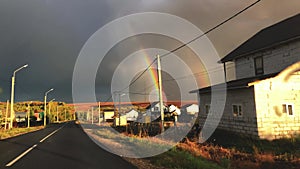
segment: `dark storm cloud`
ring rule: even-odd
[[[108,21],[109,9],[105,2],[95,1],[88,3],[84,3],[81,1],[32,1],[0,1],[0,20],[1,24],[0,29],[0,54],[1,58],[0,69],[1,86],[4,92],[1,96],[1,100],[7,99],[10,92],[10,80],[13,71],[24,64],[29,64],[29,67],[17,73],[16,80],[16,100],[33,99],[37,99],[41,100],[45,91],[54,86],[56,92],[52,94],[57,97],[57,100],[62,99],[71,101],[71,86],[73,67],[81,47],[91,34]]]
[[[150,1],[146,0],[70,0],[65,1],[57,0],[1,0],[0,5],[0,87],[3,91],[0,95],[0,101],[4,101],[10,98],[10,84],[13,71],[17,68],[25,64],[29,64],[29,67],[17,73],[16,82],[16,93],[15,97],[16,101],[27,100],[42,100],[45,91],[52,87],[56,89],[49,96],[59,100],[72,101],[72,95],[71,90],[72,84],[72,75],[76,59],[83,45],[92,34],[104,25],[115,19],[132,13],[150,11],[170,13],[185,18],[200,28],[206,30],[252,2],[236,0],[231,1],[225,0],[218,1],[204,0],[194,0],[190,1],[174,0],[154,0]],[[252,9],[238,18],[209,35],[212,41],[220,53],[221,57],[223,56],[262,28],[294,14],[299,12],[300,4],[298,0],[282,1],[265,0],[256,7]],[[109,83],[111,72],[101,78],[101,82],[97,76],[97,93],[103,93],[105,99],[109,94]],[[113,59],[109,59],[108,65],[113,65],[107,67],[106,71],[112,70],[116,64]],[[124,51],[133,51],[137,47],[129,48]],[[111,52],[117,54],[119,51]]]

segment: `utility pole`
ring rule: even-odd
[[[8,111],[9,107],[8,109],[9,105],[9,100],[7,100],[6,109],[5,123],[5,131],[7,128],[7,121]]]
[[[116,106],[114,106],[114,110],[115,122],[117,117],[118,117],[119,111],[120,110],[116,110],[120,107],[117,108]],[[114,98],[118,97],[117,96],[117,91],[114,91]],[[117,125],[116,121],[114,124],[115,128]],[[119,106],[119,105],[118,104],[118,106]]]
[[[101,112],[100,107],[101,109],[101,104],[99,100],[98,109],[98,122],[100,126],[100,120]]]
[[[58,113],[58,104],[56,107],[56,115],[57,119],[56,117],[56,122],[60,121],[59,120]]]
[[[65,121],[67,121],[66,114],[66,109],[64,109],[65,117]]]
[[[93,110],[93,105],[92,107],[91,110],[92,108],[91,114],[92,112],[92,125],[93,123],[93,115],[94,117]]]
[[[89,119],[89,108],[88,111],[86,113],[86,120],[88,123]]]
[[[12,85],[11,90],[11,98],[10,113],[10,123],[9,128],[12,129],[13,127],[13,121],[15,116],[14,107],[14,90],[15,78],[15,74],[12,78],[11,87]]]
[[[164,113],[163,104],[162,89],[162,84],[161,69],[160,57],[161,56],[157,55],[157,62],[158,66],[157,67],[158,71],[157,69],[158,73],[158,78],[159,94],[160,109],[161,119],[161,133],[165,132],[164,131]]]
[[[120,117],[121,109],[121,94],[122,93],[118,92],[119,104],[118,114],[119,122],[119,127],[121,123],[120,121],[121,121]]]
[[[27,113],[27,128],[31,127],[30,126],[30,105],[32,102],[32,100],[29,104],[28,102],[27,109],[28,112]]]
[[[118,92],[119,104],[118,116],[119,120],[119,126],[121,126],[121,97],[127,94],[123,93],[121,95],[121,92]]]

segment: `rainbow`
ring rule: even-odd
[[[151,67],[149,69],[150,76],[153,84],[156,90],[160,89],[159,88],[158,83],[158,77],[156,69],[155,69]],[[152,61],[148,55],[146,53],[145,59],[146,65],[149,66],[152,62]]]

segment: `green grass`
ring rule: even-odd
[[[172,144],[171,143],[163,142],[161,140],[150,138],[141,138],[133,136],[129,137],[119,134],[112,132],[104,128],[96,130],[93,133],[103,138],[110,139],[117,142],[122,144],[126,144],[126,148],[135,148],[135,153],[147,151],[153,151],[165,149],[171,149],[162,154],[151,157],[144,158],[149,161],[154,165],[172,169],[223,169],[227,168],[230,162],[226,161],[222,161],[221,165],[225,167],[218,166],[215,162],[209,161],[201,157],[192,155],[189,151],[181,150],[175,147],[171,148]]]
[[[142,138],[131,136],[126,136],[122,134],[115,132],[113,132],[105,128],[101,128],[101,129],[94,130],[93,133],[102,138],[110,139],[111,140],[115,142],[119,143],[123,145],[126,145],[126,148],[129,149],[137,155],[135,156],[144,156],[145,154],[149,154],[159,152],[162,150],[167,150],[173,147],[172,143],[162,142],[161,140],[148,138]]]
[[[263,140],[252,138],[226,131],[220,131],[220,130],[215,132],[209,140],[209,142],[228,148],[233,148],[242,152],[251,153],[251,154],[264,153],[270,153],[277,156],[283,155],[286,157],[291,156],[289,157],[300,158],[300,147],[299,149],[300,141],[300,136],[296,136],[292,138],[286,138],[274,140],[273,141]]]
[[[0,132],[0,139],[4,139],[16,136],[22,134],[23,134],[34,131],[38,130],[43,128],[43,126],[39,126],[35,127],[25,128],[20,128],[6,129],[8,130],[1,129]]]
[[[228,167],[229,163],[225,160],[223,164],[222,162],[222,167],[213,162],[207,160],[201,157],[197,157],[188,152],[183,150],[179,150],[175,148],[172,149],[160,155],[153,157],[148,158],[148,160],[155,165],[172,169],[224,169]]]

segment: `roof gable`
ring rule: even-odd
[[[298,14],[294,16],[284,20],[278,23],[268,27],[262,30],[253,36],[237,48],[227,55],[222,59],[221,58],[221,62],[227,62],[246,55],[252,53],[277,45],[282,43],[300,38],[300,31],[299,27],[300,23],[300,14]]]
[[[280,73],[273,73],[271,74],[270,74],[258,76],[247,78],[235,80],[227,82],[226,83],[226,90],[232,90],[236,89],[249,88],[249,85],[247,84],[251,83],[269,78],[277,76]],[[194,93],[199,92],[201,94],[206,93],[210,93],[213,86],[214,87],[217,89],[220,86],[224,85],[224,83],[221,84],[218,84],[216,85],[203,88],[191,91],[190,92],[190,93]],[[223,90],[221,87],[220,90]]]
[[[159,103],[161,102],[158,101],[154,101],[156,102],[153,102],[148,106],[145,108],[148,109],[158,106],[156,107],[159,107]],[[168,107],[167,106],[164,102],[163,105],[164,107]]]

